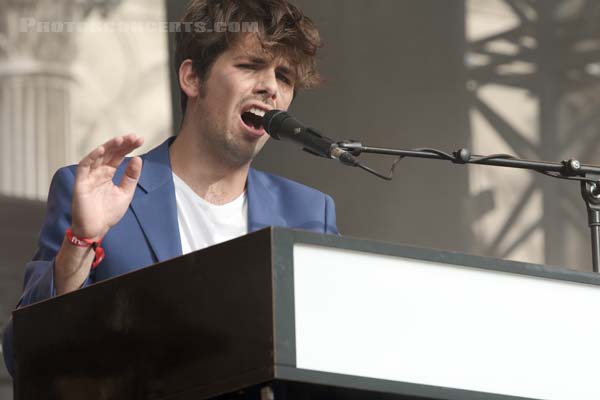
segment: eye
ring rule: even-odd
[[[281,80],[283,82],[288,85],[291,85],[291,80],[286,74],[282,73],[276,73],[277,79]]]

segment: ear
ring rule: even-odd
[[[198,96],[200,92],[200,81],[193,67],[192,60],[190,59],[185,59],[181,64],[179,68],[179,82],[181,90],[189,97],[187,98],[193,98]]]

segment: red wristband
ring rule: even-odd
[[[90,247],[95,251],[95,256],[92,265],[92,269],[96,268],[104,258],[105,255],[104,250],[101,246],[102,238],[98,241],[94,241],[91,239],[78,237],[73,234],[70,228],[66,230],[66,236],[68,241],[72,244],[79,247],[83,247],[87,248]]]

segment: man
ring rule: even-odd
[[[18,306],[23,306],[77,289],[95,282],[221,242],[270,225],[307,229],[327,233],[337,233],[334,204],[329,196],[288,180],[254,170],[249,165],[268,139],[261,124],[264,113],[271,109],[287,109],[297,90],[312,86],[319,80],[315,65],[315,53],[320,44],[319,34],[312,22],[286,0],[197,0],[190,3],[182,21],[200,23],[203,29],[196,31],[186,23],[177,34],[175,64],[179,79],[184,117],[180,133],[143,156],[123,161],[126,155],[143,143],[142,138],[132,135],[114,138],[90,152],[77,165],[60,169],[56,174],[50,188],[47,213],[41,232],[38,251],[26,269],[24,290]],[[211,27],[221,27],[244,22],[258,22],[257,32],[247,33],[225,32]],[[5,362],[12,374],[12,326],[9,322],[3,341]]]

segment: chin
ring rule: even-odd
[[[223,159],[229,161],[230,164],[235,167],[240,167],[249,164],[259,152],[262,146],[258,147],[257,146],[247,147],[236,146],[235,150],[230,148],[222,158]]]

